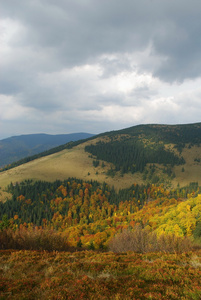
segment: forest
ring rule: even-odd
[[[185,125],[140,125],[129,128],[100,135],[100,136],[107,137],[106,141],[100,141],[95,144],[87,145],[84,150],[97,158],[97,160],[103,160],[114,164],[116,172],[121,170],[122,174],[129,172],[133,173],[138,171],[143,172],[147,162],[152,164],[156,163],[172,167],[176,165],[181,165],[185,163],[185,161],[181,154],[182,150],[186,145],[190,148],[195,145],[199,146],[201,142],[201,127],[200,123],[195,124]],[[169,144],[173,144],[176,151],[178,151],[178,155],[175,151],[169,150],[164,146]]]
[[[115,165],[115,171],[121,171],[122,174],[129,172],[133,173],[138,171],[143,173],[145,166],[149,163],[153,164],[156,163],[165,165],[169,164],[172,168],[175,165],[181,165],[185,163],[184,158],[178,156],[173,152],[165,149],[163,144],[158,144],[144,145],[144,143],[138,140],[128,138],[124,138],[124,139],[107,142],[100,141],[95,145],[89,145],[85,147],[85,151],[90,153],[95,156],[97,160],[103,160]]]
[[[52,183],[48,182],[27,180],[20,183],[11,183],[8,187],[8,191],[12,193],[12,198],[4,203],[0,202],[0,229],[10,228],[15,231],[21,228],[29,230],[36,228],[44,228],[58,231],[68,236],[68,242],[72,247],[80,246],[84,248],[106,249],[111,238],[124,229],[132,229],[139,225],[144,229],[149,229],[150,232],[157,232],[157,234],[167,234],[176,233],[180,237],[188,236],[199,239],[201,235],[201,216],[199,211],[201,203],[200,188],[196,182],[186,187],[172,190],[167,189],[162,185],[149,184],[143,185],[134,184],[128,189],[122,189],[117,192],[105,183],[101,184],[96,181],[91,181],[87,182],[73,178],[69,178],[64,181],[58,180]]]

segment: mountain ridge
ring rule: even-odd
[[[31,157],[29,157],[11,165],[7,170],[1,170],[0,181],[9,184],[8,180],[15,182],[28,178],[52,181],[58,179],[64,180],[65,178],[72,177],[80,178],[86,180],[96,180],[102,182],[106,182],[117,189],[127,187],[135,182],[140,184],[145,183],[153,183],[177,186],[179,184],[183,186],[193,182],[201,182],[201,155],[200,151],[201,137],[201,123],[194,123],[192,124],[173,125],[157,124],[139,125],[119,130],[102,133],[98,135],[90,137],[86,139],[68,143]],[[95,153],[91,150],[95,148]],[[13,170],[9,169],[15,167]]]
[[[15,136],[8,138],[0,140],[0,167],[3,167],[14,162],[29,156],[35,155],[53,148],[67,143],[71,141],[76,141],[82,139],[88,138],[95,135],[87,133],[81,132],[80,133],[62,134],[52,135],[43,133],[35,134],[30,134]]]

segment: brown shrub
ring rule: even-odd
[[[119,233],[110,241],[109,246],[109,250],[117,253],[131,251],[138,252],[136,253],[157,252],[161,251],[164,252],[184,252],[188,251],[192,249],[192,244],[189,238],[185,237],[185,238],[178,237],[174,235],[162,235],[158,238],[155,232],[150,232],[148,229],[144,229],[140,226],[136,226],[133,231],[125,230],[121,233]]]
[[[54,251],[52,250],[59,251],[67,251],[72,250],[67,241],[67,240],[58,233],[52,230],[42,229],[29,229],[31,230],[23,229],[18,229],[14,231],[10,229],[5,229],[0,232],[0,249],[7,249],[30,250],[41,250]]]
[[[159,236],[157,240],[158,246],[158,251],[169,252],[173,253],[174,252],[186,252],[192,250],[193,246],[192,242],[191,242],[190,238],[186,237],[179,237],[175,235],[168,235],[162,234],[164,235]]]

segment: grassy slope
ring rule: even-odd
[[[107,176],[106,173],[108,168],[110,168],[110,164],[106,163],[106,167],[102,168],[100,163],[100,166],[96,168],[93,167],[93,161],[84,150],[85,145],[88,143],[92,143],[92,141],[88,141],[73,148],[74,149],[69,149],[44,157],[35,160],[4,172],[0,173],[0,186],[5,187],[12,181],[13,183],[19,181],[29,178],[51,181],[58,179],[62,180],[71,177],[80,178],[86,180],[96,180],[101,182],[105,181],[110,185],[115,187],[116,189],[128,187],[135,182],[142,183],[142,177],[140,173],[132,174],[125,174],[122,178],[119,174],[112,178]],[[186,148],[183,150],[182,154],[187,163],[184,166],[177,166],[174,169],[176,176],[172,183],[175,187],[178,183],[182,186],[194,181],[201,182],[201,172],[200,163],[194,162],[194,158],[199,157],[200,147],[195,146],[190,149]],[[182,172],[182,167],[186,170]]]
[[[89,154],[84,151],[84,148],[87,143],[93,143],[90,141],[77,146],[72,149],[63,150],[63,151],[44,157],[35,160],[4,172],[0,173],[0,186],[5,187],[12,181],[13,183],[19,181],[29,178],[44,180],[49,181],[53,181],[57,179],[65,179],[69,177],[74,177],[89,180],[93,179],[102,182],[104,181],[118,189],[120,187],[126,187],[130,186],[133,182],[140,181],[140,178],[138,174],[136,175],[125,174],[123,178],[119,176],[112,178],[105,175],[109,167],[110,169],[110,164],[106,163],[104,169],[100,166],[96,168],[93,167],[93,159],[89,157],[88,158]]]
[[[194,159],[196,158],[200,158],[201,156],[201,148],[196,146],[195,146],[190,149],[189,150],[187,146],[183,151],[182,154],[186,162],[186,164],[182,166],[179,166],[175,167],[175,171],[176,177],[173,181],[174,186],[175,185],[179,182],[181,186],[185,186],[186,185],[190,182],[198,182],[200,186],[201,182],[201,163],[195,162]],[[181,172],[182,167],[184,167],[185,171],[183,172]]]
[[[148,143],[160,141],[166,141],[165,147],[169,148],[169,147],[178,153],[173,144],[170,143],[174,141],[180,142],[182,141],[187,143],[181,154],[187,163],[185,165],[175,166],[173,169],[177,177],[172,181],[172,187],[176,187],[178,183],[183,186],[195,181],[201,184],[201,163],[195,162],[195,158],[201,158],[200,149],[197,145],[192,146],[188,148],[188,141],[190,142],[192,136],[194,141],[200,139],[201,124],[194,124],[192,125],[170,126],[155,125],[138,126],[119,131],[102,134],[95,138],[80,144],[71,149],[66,149],[48,156],[46,156],[39,158],[17,167],[0,173],[0,187],[6,187],[11,181],[14,182],[21,181],[29,178],[41,180],[52,181],[59,179],[63,180],[69,177],[74,177],[86,180],[96,180],[100,182],[104,181],[117,189],[128,187],[135,182],[139,183],[143,183],[142,177],[142,173],[126,174],[122,177],[118,174],[113,178],[106,175],[108,169],[110,169],[111,164],[105,163],[106,167],[102,168],[100,162],[100,166],[96,168],[93,167],[93,159],[89,157],[89,154],[84,151],[85,146],[103,139],[106,141],[112,138],[119,139],[119,133],[123,136],[127,135],[136,136],[143,139],[146,138]],[[160,178],[165,176],[162,171],[163,165],[157,171]],[[185,171],[183,173],[182,171],[183,166]]]

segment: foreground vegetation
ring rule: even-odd
[[[20,251],[6,250],[8,251],[0,251],[0,299],[93,299],[156,299],[183,299],[201,299],[201,288],[200,284],[201,276],[201,251],[178,254],[153,253],[143,254],[139,254],[131,252],[119,254],[89,251],[72,252]]]
[[[88,182],[72,178],[62,181],[48,182],[27,180],[20,183],[11,183],[8,187],[8,191],[12,193],[12,199],[0,204],[0,299],[130,299],[201,299],[201,252],[200,248],[201,232],[201,189],[197,183],[191,183],[188,187],[169,190],[163,185],[148,184],[144,185],[133,184],[129,189],[121,189],[118,193],[107,185],[92,181]]]
[[[163,235],[159,237],[138,225],[132,230],[124,230],[113,237],[108,245],[108,251],[84,250],[78,247],[72,247],[68,241],[68,237],[64,236],[60,232],[36,227],[31,229],[21,225],[18,229],[5,228],[0,231],[0,248],[9,250],[0,250],[0,299],[76,299],[184,299],[200,299],[201,295],[201,250],[196,250],[189,238],[172,235]]]

